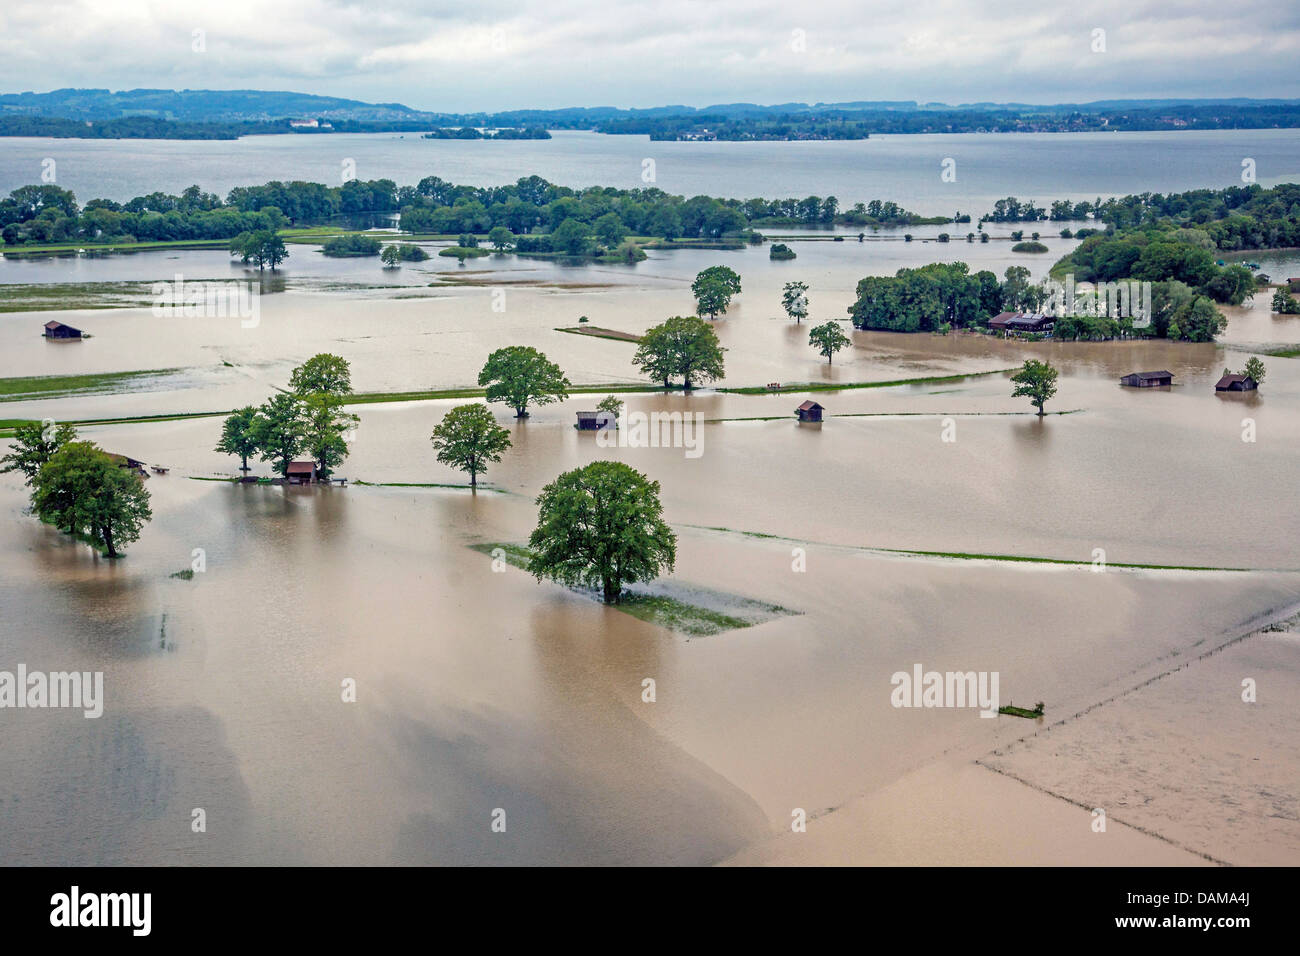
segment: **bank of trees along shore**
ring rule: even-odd
[[[348,454],[348,436],[358,425],[360,417],[343,409],[351,393],[350,366],[345,359],[322,352],[294,370],[287,390],[277,392],[259,407],[249,406],[237,410],[225,419],[215,451],[240,457],[242,471],[248,471],[248,460],[255,455],[268,462],[281,477],[287,477],[289,464],[305,453],[315,462],[317,477],[327,479]]]
[[[921,217],[890,201],[874,200],[843,209],[836,197],[726,199],[706,196],[678,197],[655,187],[624,189],[609,187],[569,188],[532,176],[498,187],[459,186],[430,175],[412,186],[399,186],[392,179],[353,180],[336,187],[299,181],[233,188],[224,199],[193,185],[178,195],[156,192],[124,202],[96,198],[80,207],[73,192],[51,184],[22,186],[0,201],[0,237],[6,246],[58,243],[110,243],[233,239],[243,233],[352,222],[398,217],[402,230],[411,234],[484,235],[498,228],[507,229],[518,252],[586,254],[598,245],[612,254],[625,236],[698,240],[749,239],[754,228],[769,225],[830,226],[888,226],[948,222],[948,217]],[[1109,230],[1191,228],[1204,232],[1218,251],[1300,246],[1300,185],[1285,184],[1266,189],[1257,185],[1171,194],[1143,194],[1090,202],[1055,201],[1047,208],[1010,197],[999,201],[979,221],[1010,222],[1091,218]],[[970,221],[970,213],[956,213],[955,221]],[[572,224],[554,242],[554,235],[569,220]]]
[[[842,210],[836,197],[737,200],[705,196],[679,197],[655,187],[624,189],[600,186],[577,189],[555,185],[535,175],[510,185],[493,187],[459,186],[430,175],[412,186],[399,186],[392,179],[352,180],[338,187],[299,181],[233,188],[224,199],[193,185],[178,195],[156,192],[124,202],[93,198],[81,208],[73,192],[51,184],[22,186],[0,201],[0,237],[8,247],[27,244],[229,240],[243,233],[344,223],[371,224],[378,218],[398,218],[401,229],[410,234],[487,235],[497,228],[495,246],[533,253],[589,254],[597,246],[612,254],[630,236],[672,240],[744,240],[760,225],[889,225],[930,221],[887,201],[875,200]]]
[[[854,324],[859,329],[910,332],[939,332],[961,328],[986,329],[989,319],[1003,311],[1036,311],[1049,303],[1050,291],[1043,285],[1031,283],[1029,269],[1019,266],[1008,267],[1002,280],[986,269],[972,274],[965,263],[955,262],[900,269],[894,276],[869,276],[858,282],[856,302],[848,309]],[[1226,328],[1227,320],[1215,303],[1237,304],[1253,292],[1257,282],[1244,267],[1218,267],[1210,263],[1213,272],[1204,274],[1205,281],[1195,287],[1169,274],[1184,274],[1175,270],[1154,268],[1121,277],[1125,280],[1152,281],[1152,312],[1148,325],[1135,325],[1135,316],[1106,316],[1104,294],[1099,300],[1080,295],[1076,304],[1080,314],[1058,316],[1053,334],[1057,340],[1149,337],[1196,342],[1210,342]],[[1252,288],[1243,292],[1241,283],[1248,283]],[[1147,276],[1166,276],[1153,281]],[[1091,281],[1076,275],[1079,282]]]
[[[137,540],[144,525],[151,519],[150,496],[137,469],[124,467],[121,457],[110,455],[91,442],[77,440],[75,429],[68,425],[32,422],[19,424],[9,453],[0,459],[0,472],[20,472],[30,490],[31,509],[39,518],[66,533],[88,543],[110,558],[120,557],[119,549]]]

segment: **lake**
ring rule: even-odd
[[[1054,199],[1081,200],[1149,191],[1164,192],[1242,184],[1242,159],[1253,158],[1259,182],[1266,185],[1300,179],[1300,129],[1277,130],[1035,134],[932,134],[877,136],[863,141],[801,142],[652,142],[645,136],[618,136],[557,130],[550,141],[422,140],[418,134],[349,134],[254,136],[231,141],[103,140],[0,138],[0,191],[42,181],[43,161],[53,158],[57,184],[74,191],[81,202],[100,197],[122,201],[159,190],[176,194],[193,183],[223,196],[234,186],[295,179],[339,185],[346,166],[362,179],[388,178],[408,186],[431,174],[465,185],[502,185],[534,173],[560,185],[634,188],[653,185],[675,194],[738,198],[836,196],[843,207],[873,199],[892,200],[924,216],[988,212],[997,199],[1013,195],[1047,205]],[[955,160],[956,181],[941,180],[943,160]],[[645,160],[653,160],[654,182],[642,180]]]

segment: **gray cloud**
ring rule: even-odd
[[[1300,95],[1300,8],[1289,0],[1123,2],[1084,0],[1046,10],[1040,0],[916,0],[906,3],[825,2],[792,4],[785,0],[664,0],[654,3],[596,0],[453,3],[392,0],[381,5],[337,0],[284,0],[272,6],[260,0],[7,0],[0,12],[0,84],[6,92],[71,86],[293,89],[446,110],[593,105],[646,106],[679,103],[881,100],[1054,102],[1123,97],[1202,96],[1294,97]],[[1097,29],[1105,30],[1105,53],[1092,50]],[[195,30],[204,31],[205,53],[192,50]]]

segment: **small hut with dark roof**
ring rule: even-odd
[[[814,422],[819,423],[823,421],[822,417],[824,409],[820,404],[809,399],[796,408],[796,414],[800,422]]]
[[[57,321],[52,320],[45,323],[43,335],[48,339],[81,339],[83,335],[82,331],[78,329]]]
[[[1258,389],[1258,383],[1252,377],[1242,374],[1226,374],[1215,385],[1216,391],[1249,391]]]
[[[1122,385],[1133,387],[1159,387],[1172,385],[1172,373],[1166,370],[1133,373],[1123,376],[1120,380]]]
[[[286,479],[289,484],[309,484],[316,478],[316,463],[312,461],[294,461],[289,463],[286,474]]]

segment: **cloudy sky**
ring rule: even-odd
[[[1300,5],[1293,0],[952,0],[805,0],[460,0],[452,3],[421,0],[4,0],[0,7],[0,92],[76,87],[135,88],[288,89],[447,111],[584,105],[645,106],[686,103],[878,100],[1068,102],[1121,97],[1300,97]]]

